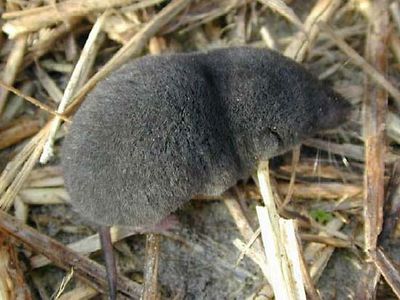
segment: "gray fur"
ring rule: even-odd
[[[258,162],[285,152],[303,139],[325,129],[333,128],[345,121],[350,105],[338,95],[315,78],[300,65],[276,52],[267,50],[243,47],[214,50],[204,53],[177,54],[157,56],[147,56],[125,65],[96,86],[76,114],[63,146],[63,162],[66,184],[72,203],[84,216],[97,223],[108,225],[153,225],[197,194],[219,194],[235,184],[237,180],[246,178],[257,166]]]

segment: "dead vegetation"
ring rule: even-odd
[[[100,241],[90,224],[86,224],[65,205],[69,197],[63,186],[62,171],[59,166],[59,147],[75,111],[95,84],[127,61],[141,55],[200,50],[224,46],[247,45],[273,48],[305,65],[315,74],[332,85],[354,105],[353,119],[341,128],[304,142],[302,146],[274,161],[269,168],[264,164],[253,179],[235,186],[234,192],[216,197],[201,195],[178,213],[179,221],[170,231],[149,234],[145,237],[131,228],[112,228],[111,236],[118,259],[118,292],[121,297],[153,299],[220,298],[257,299],[269,298],[284,299],[314,299],[348,298],[366,299],[400,297],[400,275],[397,268],[400,258],[398,235],[400,156],[398,150],[400,142],[400,3],[395,0],[285,0],[172,0],[110,0],[10,1],[4,0],[0,2],[2,11],[0,102],[0,207],[0,299],[87,299],[97,297],[107,292],[107,282],[99,253]]]

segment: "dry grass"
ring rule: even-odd
[[[354,104],[354,114],[350,123],[335,131],[323,134],[304,142],[302,147],[284,156],[279,167],[272,167],[269,174],[261,170],[258,177],[218,197],[202,195],[192,200],[205,206],[211,201],[222,200],[237,228],[239,238],[229,242],[229,252],[238,253],[238,263],[227,264],[222,258],[214,262],[216,267],[246,274],[257,273],[255,287],[240,291],[251,298],[276,296],[277,299],[301,299],[305,291],[310,299],[318,299],[327,294],[326,287],[318,281],[329,273],[328,263],[333,264],[332,255],[345,248],[357,254],[360,267],[358,285],[347,291],[340,291],[342,277],[335,284],[339,294],[347,293],[358,299],[374,299],[379,281],[388,283],[393,295],[400,295],[400,275],[396,269],[400,256],[389,256],[398,235],[399,194],[400,94],[400,4],[395,0],[318,0],[314,1],[296,0],[192,0],[148,0],[22,1],[0,1],[2,16],[0,95],[0,208],[0,299],[50,298],[54,294],[60,299],[89,299],[107,290],[104,267],[86,256],[99,251],[99,238],[86,227],[84,237],[80,234],[81,224],[71,224],[67,217],[50,215],[38,223],[37,207],[57,211],[68,199],[59,165],[59,144],[74,113],[90,90],[101,80],[128,60],[142,55],[208,49],[222,46],[245,45],[274,48],[297,61],[305,64],[320,78],[328,81]],[[121,270],[118,280],[118,292],[128,298],[138,298],[143,290],[146,299],[165,298],[165,288],[158,280],[158,270],[163,261],[163,240],[168,239],[200,252],[203,246],[175,233],[148,234],[144,268],[131,267],[129,275]],[[111,238],[128,266],[136,259],[127,249],[126,239],[138,233],[131,229],[113,228]],[[51,263],[67,271],[64,281],[54,284],[35,271]],[[56,242],[41,226],[70,231],[73,241]],[[267,213],[259,207],[260,231],[253,204],[262,205],[262,196],[270,208]],[[266,242],[269,232],[275,232],[272,240],[276,247],[263,247],[259,232]],[[170,298],[183,299],[189,291],[171,290]],[[203,238],[210,252],[218,252],[220,247]],[[240,263],[248,258],[255,263],[252,270],[242,267]],[[278,273],[271,273],[271,265],[283,267]],[[143,276],[129,276],[136,272]],[[293,219],[288,224],[283,218]]]

